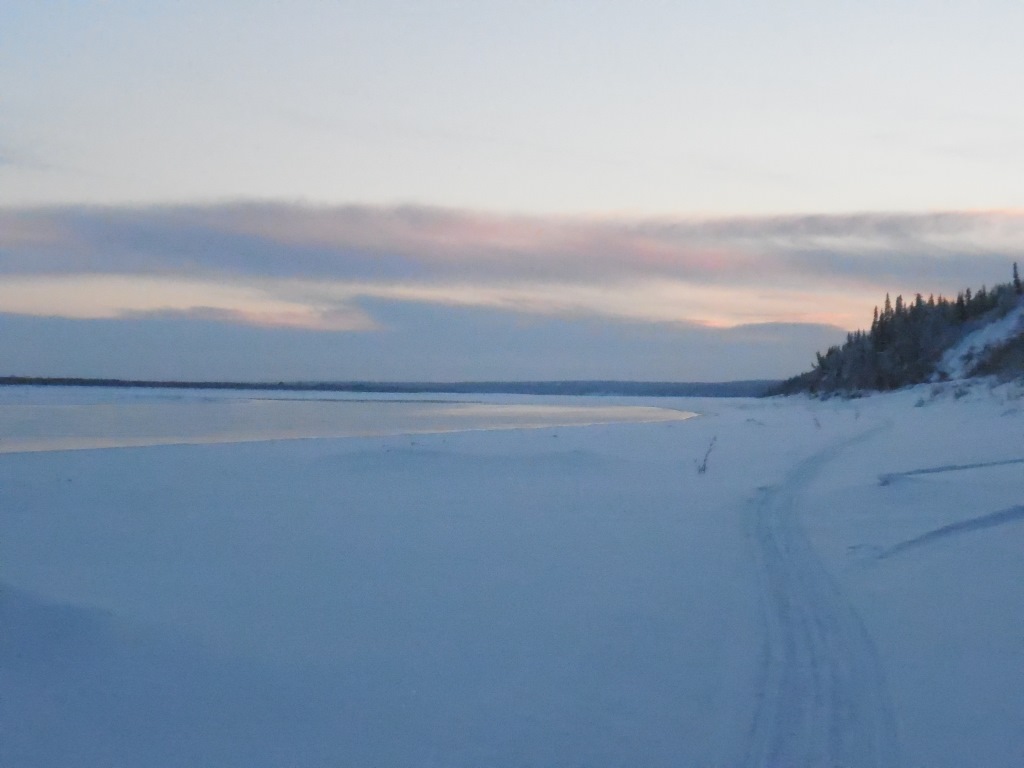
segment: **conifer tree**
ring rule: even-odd
[[[989,322],[1005,315],[1018,303],[1022,288],[1018,267],[1014,264],[1012,283],[997,285],[990,289],[983,285],[975,294],[969,288],[957,293],[954,301],[944,296],[929,295],[927,303],[919,292],[906,302],[902,295],[897,295],[894,303],[887,293],[883,306],[875,306],[869,331],[856,331],[847,335],[845,344],[829,348],[824,354],[818,353],[813,369],[784,383],[779,392],[808,391],[822,393],[871,389],[891,389],[931,380],[942,373],[936,368],[945,351],[977,326],[973,318],[986,318]]]

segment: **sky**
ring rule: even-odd
[[[1024,6],[1016,2],[489,2],[356,2],[13,0],[0,5],[0,374],[282,380],[342,379],[423,380],[606,378],[649,380],[716,380],[784,377],[808,368],[816,352],[866,325],[887,292],[937,294],[1006,281],[1024,243],[1024,55]]]

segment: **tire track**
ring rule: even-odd
[[[813,550],[800,523],[798,505],[805,488],[821,470],[849,447],[875,436],[887,426],[882,426],[826,449],[797,466],[777,487],[764,489],[750,509],[748,533],[754,545],[764,593],[765,615],[765,641],[760,668],[759,698],[749,736],[744,765],[751,767],[804,766],[844,768],[894,766],[900,765],[895,719],[877,653],[863,622]]]

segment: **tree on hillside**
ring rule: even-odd
[[[835,391],[888,390],[926,381],[935,376],[937,366],[944,353],[965,334],[984,323],[1003,316],[1017,304],[1021,289],[1021,283],[1015,263],[1013,282],[973,292],[968,288],[958,293],[954,302],[942,296],[930,296],[927,302],[917,293],[911,303],[898,294],[894,303],[888,293],[881,309],[875,307],[870,330],[849,333],[845,344],[829,348],[824,354],[818,353],[812,370],[784,382],[778,390],[782,393],[805,391],[826,393]]]

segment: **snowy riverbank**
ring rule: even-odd
[[[850,401],[801,399],[645,401],[700,412],[692,421],[418,435],[6,454],[0,457],[0,679],[0,764],[14,766],[521,766],[1018,765],[1024,760],[1024,453],[1024,389],[980,384],[961,395],[954,384]]]

